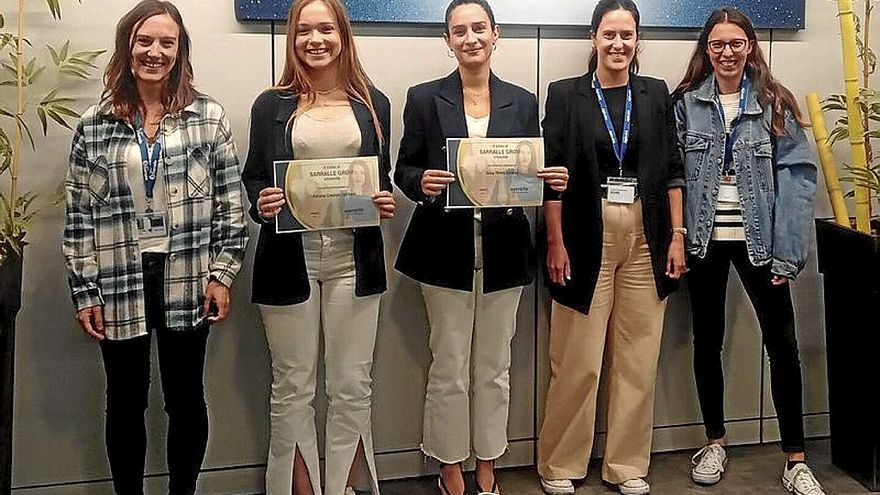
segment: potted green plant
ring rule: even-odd
[[[865,390],[865,384],[875,383],[880,377],[880,367],[875,355],[880,346],[880,336],[875,309],[880,307],[880,241],[876,202],[880,194],[880,156],[875,152],[871,141],[880,137],[880,131],[871,127],[880,121],[880,92],[871,88],[870,79],[875,70],[877,59],[870,45],[870,24],[875,0],[864,0],[864,14],[860,23],[853,10],[853,0],[837,0],[843,45],[846,94],[828,96],[821,107],[817,94],[808,95],[808,106],[835,219],[816,219],[819,270],[823,276],[832,462],[864,484],[870,491],[880,491],[880,407],[872,390]],[[840,179],[831,148],[835,143],[849,141],[852,161],[844,166]],[[849,217],[840,181],[849,182],[854,188],[847,194],[855,198],[856,218]],[[842,112],[830,133],[826,131],[823,111]]]
[[[0,12],[0,93],[5,93],[0,103],[0,494],[11,493],[12,432],[14,377],[15,319],[21,305],[22,269],[26,234],[36,213],[35,205],[36,195],[20,189],[19,184],[23,152],[27,146],[36,151],[37,143],[31,128],[38,122],[45,137],[50,125],[55,124],[70,129],[70,120],[80,116],[71,106],[74,100],[63,95],[59,89],[63,79],[88,79],[97,67],[93,61],[105,51],[72,51],[68,42],[58,49],[46,45],[52,64],[41,64],[36,53],[43,50],[25,36],[25,0],[17,0],[17,9],[11,26],[7,26],[7,18]],[[60,0],[44,0],[50,14],[58,21],[61,17]],[[6,98],[5,94],[11,94],[13,98]]]

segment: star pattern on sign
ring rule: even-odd
[[[805,25],[805,0],[640,0],[639,5],[642,16],[642,26],[647,27],[697,28],[702,26],[711,11],[726,5],[731,5],[744,11],[758,28],[802,29]],[[415,23],[442,23],[448,0],[344,0],[352,20],[358,22]],[[508,24],[541,25],[587,25],[596,1],[549,0],[530,0],[534,6],[525,15],[522,10],[517,19],[504,14],[505,0],[498,0],[494,6],[501,23]],[[292,0],[234,0],[236,15],[240,21],[255,20],[285,20]]]

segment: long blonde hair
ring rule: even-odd
[[[316,102],[317,92],[302,61],[298,57],[295,49],[296,23],[303,8],[314,2],[323,2],[333,13],[337,21],[341,42],[341,52],[338,58],[338,68],[344,91],[349,98],[362,103],[368,108],[373,118],[375,128],[380,144],[384,142],[383,132],[371,98],[370,89],[373,85],[362,66],[357,55],[351,24],[345,8],[340,0],[296,0],[292,5],[288,15],[285,64],[281,77],[275,88],[294,92],[304,98],[294,114],[294,118],[309,110]]]

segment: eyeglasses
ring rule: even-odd
[[[713,40],[708,41],[709,50],[716,54],[721,54],[728,45],[733,53],[742,53],[749,45],[749,41],[746,39],[734,39],[729,41]]]

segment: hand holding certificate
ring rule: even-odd
[[[283,191],[284,205],[276,218],[276,232],[281,233],[372,226],[379,225],[380,212],[372,199],[378,192],[379,178],[377,157],[356,157],[351,158],[281,161],[274,162],[276,186]]]
[[[539,138],[502,138],[474,139],[447,139],[447,168],[455,177],[455,181],[448,185],[447,208],[538,206],[543,202],[544,181],[539,175],[539,170],[543,169],[544,161],[543,139]]]

